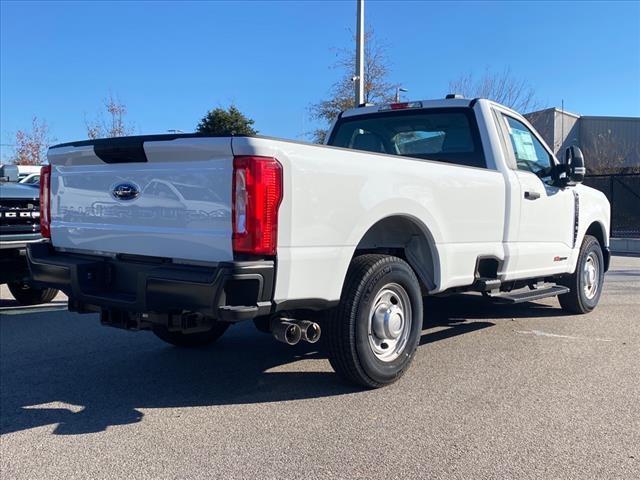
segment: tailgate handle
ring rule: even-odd
[[[539,198],[540,198],[540,193],[533,191],[525,191],[524,194],[524,198],[530,200],[535,200]]]

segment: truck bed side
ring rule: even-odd
[[[381,220],[396,216],[410,219],[432,243],[435,254],[433,269],[434,292],[473,282],[475,262],[478,256],[503,257],[504,200],[505,189],[503,176],[497,171],[387,155],[263,138],[239,137],[232,141],[234,155],[262,155],[276,157],[284,167],[284,196],[280,211],[278,246],[278,271],[275,300],[315,298],[337,301],[343,285],[335,279],[343,279],[354,251],[369,229]]]

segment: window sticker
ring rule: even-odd
[[[516,158],[520,160],[537,161],[537,157],[532,136],[529,132],[517,129],[511,129],[511,134],[515,149]]]

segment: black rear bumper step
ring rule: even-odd
[[[494,278],[488,278],[480,277],[475,280],[473,287],[476,291],[489,292],[494,290],[498,290],[501,286],[501,280]]]
[[[233,322],[271,313],[274,284],[275,263],[271,260],[228,262],[221,262],[214,266],[196,266],[171,263],[143,262],[134,260],[56,252],[47,244],[29,245],[27,252],[29,266],[33,279],[44,285],[62,290],[69,298],[70,308],[80,312],[107,310],[144,313],[148,312],[172,314],[184,311],[195,312],[220,320]]]
[[[515,304],[533,301],[545,298],[552,297],[568,293],[570,289],[564,286],[553,286],[516,293],[505,293],[498,295],[493,295],[489,297],[496,302],[501,303]]]
[[[248,319],[253,319],[259,315],[261,305],[249,306],[230,306],[222,306],[218,308],[219,319],[222,321],[238,321]],[[271,306],[271,302],[267,302],[261,306],[268,312]]]

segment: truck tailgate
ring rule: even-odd
[[[51,239],[54,247],[90,253],[115,253],[212,262],[232,260],[232,234],[231,199],[233,160],[230,137],[214,138],[199,137],[179,138],[151,137],[127,137],[69,144],[51,148],[48,155],[52,170],[51,187]]]

